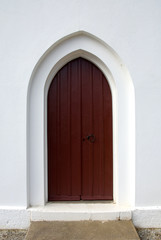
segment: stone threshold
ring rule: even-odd
[[[54,202],[56,203],[48,203],[44,206],[32,207],[27,210],[30,211],[31,217],[31,221],[71,221],[92,220],[98,220],[102,221],[113,220],[130,220],[132,217],[132,212],[130,207],[117,205],[113,203],[103,203],[105,202],[100,203],[94,202],[96,203],[74,203],[70,202],[66,203],[58,202]]]

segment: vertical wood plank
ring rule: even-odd
[[[72,195],[77,195],[81,196],[81,99],[80,90],[81,85],[80,80],[80,64],[79,60],[75,60],[71,62],[70,70],[71,68],[71,170],[72,174],[71,175]]]
[[[70,133],[68,117],[70,113],[68,113],[68,87],[67,70],[67,66],[65,66],[59,73],[60,77],[59,78],[59,119],[58,123],[59,135],[59,140],[60,138],[58,149],[59,152],[58,157],[58,173],[59,179],[57,184],[58,188],[59,189],[58,194],[63,195],[69,195],[70,187],[70,152],[68,146],[69,141],[70,143]]]
[[[103,102],[102,87],[103,89],[102,82],[102,74],[99,69],[94,66],[93,67],[93,115],[94,121],[93,119],[94,125],[94,132],[96,139],[93,145],[94,145],[94,160],[93,158],[94,177],[93,182],[94,180],[94,190],[93,197],[98,198],[104,195],[104,168],[103,164],[104,160],[104,151],[103,153],[104,145],[104,138],[103,119]]]
[[[82,194],[81,198],[86,200],[87,196],[92,196],[93,194],[93,144],[86,139],[87,136],[93,133],[93,94],[92,89],[93,91],[92,71],[92,67],[91,63],[83,59],[82,60],[82,64],[81,68],[82,74],[82,137],[84,140],[82,144]]]
[[[105,135],[104,142],[105,148],[104,146],[105,160],[105,164],[104,162],[105,168],[105,176],[106,176],[104,181],[105,187],[105,195],[108,196],[108,199],[111,200],[113,199],[113,142],[112,123],[112,100],[111,91],[106,79],[105,78],[103,75],[102,82],[103,80],[104,106],[104,129]]]
[[[56,129],[57,123],[56,124],[57,116],[57,95],[58,97],[57,91],[57,87],[58,81],[56,76],[50,87],[48,95],[48,114],[47,118],[48,132],[48,139],[47,137],[48,145],[48,189],[49,201],[52,200],[53,190],[54,190],[56,194],[57,189],[57,170],[56,172],[57,166],[57,127]],[[52,160],[55,159],[55,161]],[[52,92],[53,94],[50,93]]]

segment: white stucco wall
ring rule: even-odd
[[[1,164],[0,171],[0,207],[4,208],[19,207],[23,208],[27,207],[27,152],[26,148],[27,140],[26,123],[27,117],[27,92],[30,78],[34,68],[41,57],[51,45],[63,37],[75,32],[82,30],[90,33],[106,42],[121,58],[126,65],[132,78],[135,91],[136,121],[136,145],[135,208],[142,207],[154,207],[161,206],[161,193],[160,189],[161,177],[160,171],[161,167],[161,112],[159,107],[161,100],[161,61],[160,57],[161,49],[161,1],[157,0],[93,0],[58,0],[60,1],[50,0],[0,0],[0,61],[1,65],[0,70],[0,160]]]

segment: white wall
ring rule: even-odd
[[[26,121],[27,91],[29,80],[35,65],[46,50],[54,43],[61,38],[71,33],[81,30],[88,32],[98,37],[103,40],[115,50],[123,60],[127,67],[132,77],[136,96],[136,207],[141,206],[156,206],[161,205],[161,193],[160,189],[161,177],[160,171],[161,167],[161,112],[159,107],[161,100],[161,62],[160,58],[161,46],[161,1],[157,0],[130,0],[73,0],[69,1],[65,0],[54,1],[48,0],[0,0],[0,33],[1,37],[0,52],[0,60],[1,64],[0,71],[0,159],[1,163],[0,174],[0,206],[27,206],[27,182],[26,167],[27,163],[26,152]]]

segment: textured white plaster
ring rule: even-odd
[[[132,216],[132,220],[134,224],[136,227],[145,228],[161,228],[161,207],[152,208],[148,207],[150,208],[146,208],[138,209],[134,210]]]
[[[25,229],[29,227],[30,223],[30,212],[25,209],[26,210],[18,209],[11,209],[7,208],[9,209],[0,209],[0,229]]]

